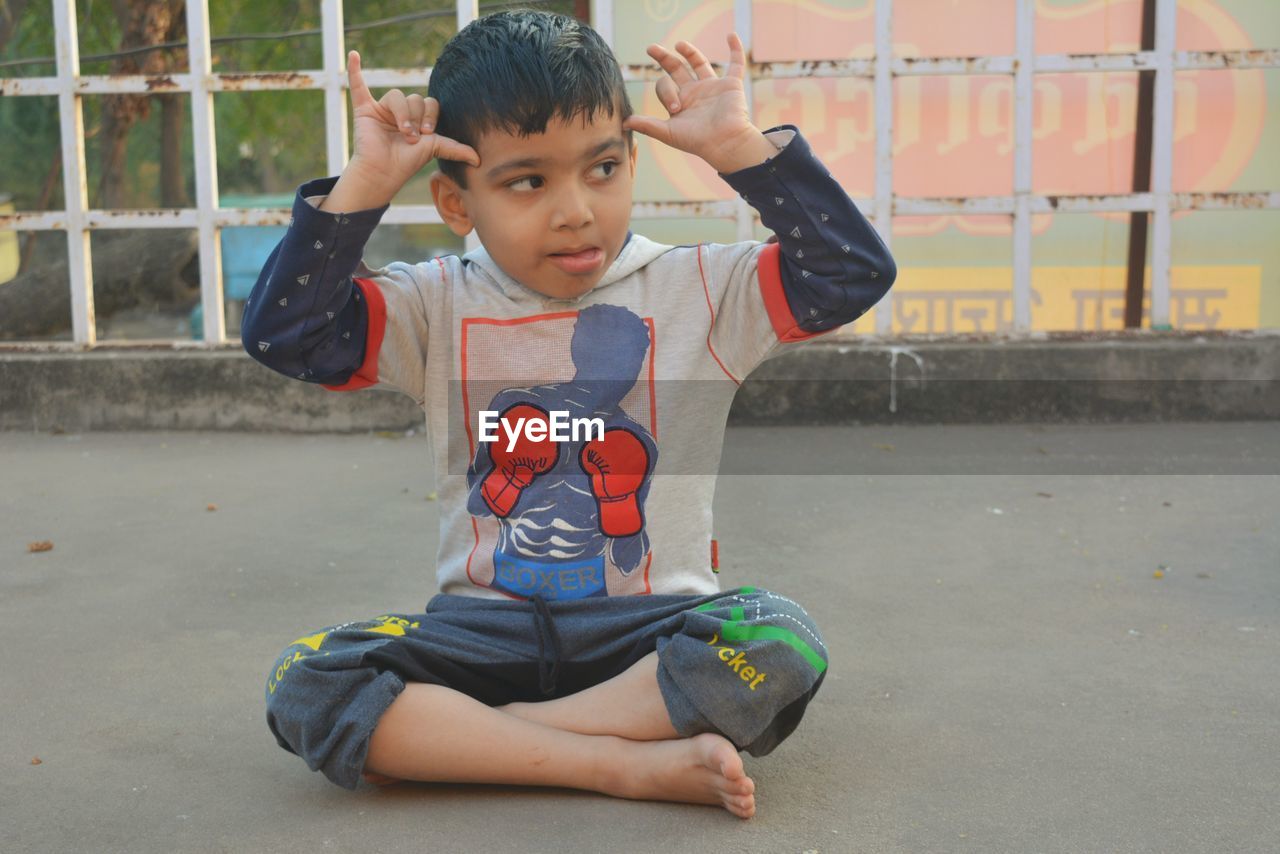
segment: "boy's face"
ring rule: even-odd
[[[599,114],[588,123],[579,116],[567,121],[552,119],[543,133],[522,137],[496,130],[484,134],[474,147],[481,160],[480,168],[466,166],[466,190],[439,173],[433,176],[432,189],[438,210],[452,230],[461,237],[474,227],[488,253],[507,274],[533,290],[554,298],[575,298],[591,290],[618,255],[626,238],[631,212],[636,160],[636,148],[628,150],[619,112],[611,117]]]

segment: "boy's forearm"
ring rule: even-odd
[[[290,228],[267,262],[246,304],[242,325],[242,342],[252,357],[281,373],[306,381],[341,384],[362,362],[368,312],[351,277],[360,262],[364,246],[386,207],[354,210],[339,215],[305,201],[307,197],[325,195],[330,199],[337,183],[331,178],[309,182],[301,187],[295,200]]]
[[[319,210],[338,213],[345,213],[380,208],[389,204],[400,188],[392,186],[383,178],[371,173],[353,158],[344,169],[336,184],[319,206]]]
[[[759,165],[776,155],[778,150],[758,128],[753,126],[740,138],[726,143],[721,150],[706,161],[719,173],[728,174]]]
[[[769,130],[796,132],[781,150],[776,148],[768,161],[722,177],[760,213],[762,223],[777,235],[780,246],[780,270],[788,302],[798,326],[812,332],[823,331],[853,321],[883,297],[896,278],[896,263],[878,234],[792,126]]]

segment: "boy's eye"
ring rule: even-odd
[[[526,192],[542,188],[545,184],[545,180],[539,176],[526,176],[507,183],[505,187],[518,192]],[[610,160],[597,164],[591,168],[592,177],[604,180],[608,180],[614,176],[619,166],[618,161]]]
[[[596,177],[606,178],[610,178],[615,174],[619,164],[617,161],[610,160],[595,165],[592,170]]]

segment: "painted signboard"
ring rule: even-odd
[[[1011,195],[1013,170],[1013,78],[1009,75],[899,77],[894,83],[893,180],[895,194],[907,197]],[[1005,215],[898,216],[893,223],[893,246],[901,269],[892,324],[895,332],[998,332],[1012,327],[1012,219]],[[1175,78],[1174,191],[1181,192],[1280,190],[1280,70],[1179,71]],[[1280,325],[1280,210],[1175,213],[1170,321],[1175,329],[1222,329]],[[1036,74],[1033,113],[1033,190],[1038,194],[1121,194],[1131,192],[1138,74],[1100,73]],[[1032,328],[1086,331],[1121,328],[1129,214],[1049,214],[1033,216]],[[870,78],[793,78],[756,81],[754,103],[757,125],[796,124],[852,197],[873,196],[875,128],[873,83]],[[753,58],[759,62],[860,58],[874,56],[873,0],[754,0]],[[914,0],[894,3],[893,46],[897,57],[1008,55],[1014,53],[1014,0]],[[647,0],[618,5],[616,48],[623,63],[645,63],[645,44],[693,40],[716,62],[728,60],[724,38],[734,22],[730,0]],[[1129,52],[1139,48],[1141,0],[1036,0],[1036,52],[1046,54]],[[1230,50],[1280,44],[1280,4],[1235,0],[1178,0],[1179,50]],[[728,199],[733,192],[702,162],[643,138],[639,200]],[[706,223],[655,224],[646,233],[699,233],[709,240],[732,240],[732,225],[708,229]],[[662,116],[651,86],[633,86],[636,109]],[[853,329],[871,332],[875,322],[867,315]]]

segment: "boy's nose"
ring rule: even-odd
[[[564,188],[556,199],[551,223],[553,228],[580,228],[593,223],[593,216],[586,192],[579,188]]]

